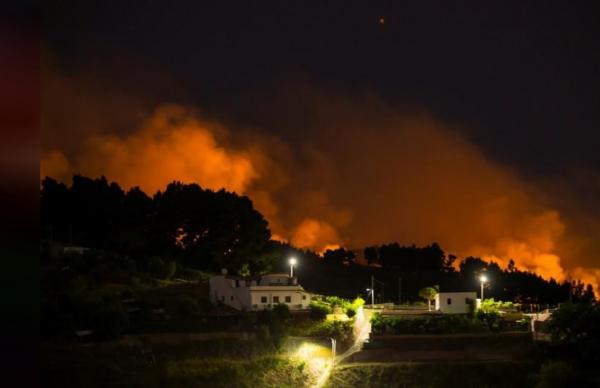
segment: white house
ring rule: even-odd
[[[225,274],[217,276],[211,277],[209,281],[210,289],[210,299],[212,303],[222,303],[241,311],[261,310],[273,307],[278,304],[286,304],[290,310],[299,310],[308,309],[311,299],[310,293],[306,292],[301,285],[299,285],[296,277],[291,277],[285,273],[275,273],[253,278],[248,277],[232,276]]]
[[[451,314],[459,314],[468,313],[470,310],[470,305],[472,304],[476,306],[477,300],[477,296],[476,292],[440,292],[436,295],[435,302],[435,310]]]

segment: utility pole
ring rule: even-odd
[[[374,308],[374,276],[372,273],[371,278],[371,307]]]
[[[398,302],[399,306],[401,304],[402,288],[402,279],[400,276],[398,279]]]
[[[481,281],[481,299],[482,303],[484,299],[484,283],[485,282]]]

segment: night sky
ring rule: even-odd
[[[177,86],[168,99],[202,104],[208,109],[223,106],[235,110],[235,94],[274,85],[289,78],[304,77],[316,83],[341,90],[354,89],[372,91],[389,100],[421,105],[438,116],[466,125],[474,140],[497,158],[532,173],[553,173],[573,165],[600,169],[599,135],[600,111],[600,9],[591,2],[554,5],[516,2],[491,5],[478,3],[459,7],[444,1],[407,4],[396,2],[326,2],[322,5],[299,2],[176,2],[169,4],[142,1],[100,2],[50,1],[46,23],[47,45],[60,60],[60,67],[70,71],[84,68],[105,77],[107,72],[118,82],[132,83],[132,87],[143,89],[145,80],[131,74],[133,63],[168,71]]]
[[[44,13],[44,78],[62,77],[77,85],[76,90],[94,90],[103,117],[111,110],[110,99],[131,107],[132,118],[116,117],[107,129],[70,128],[68,137],[83,140],[87,131],[129,135],[154,108],[167,102],[191,107],[228,128],[235,144],[237,127],[251,128],[286,143],[287,148],[304,148],[304,126],[319,127],[321,115],[331,116],[310,104],[327,104],[329,93],[354,100],[340,108],[342,112],[373,98],[392,111],[417,112],[444,123],[477,149],[489,163],[514,175],[529,197],[527,203],[537,201],[535,192],[546,201],[545,206],[559,211],[568,234],[594,241],[600,232],[600,7],[594,2],[499,2],[494,4],[478,2],[396,2],[324,2],[214,1],[188,2],[124,1],[112,2],[48,1]],[[600,249],[589,241],[578,258],[564,258],[567,248],[560,249],[564,267],[600,267]],[[41,133],[44,151],[58,150],[73,155],[73,145],[59,140],[64,132],[49,121]],[[353,209],[352,201],[328,191],[328,199],[343,208]],[[329,223],[341,230],[348,227],[342,216],[329,216]],[[59,93],[52,84],[46,88],[46,101]],[[73,106],[73,116],[87,115],[86,111]],[[361,244],[350,232],[344,242]],[[435,231],[430,238],[445,239]],[[317,143],[315,135],[305,135]]]

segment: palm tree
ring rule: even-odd
[[[431,302],[434,301],[437,294],[437,290],[435,288],[431,287],[423,287],[419,292],[419,296],[422,298],[427,300],[428,304],[428,311],[431,311]]]

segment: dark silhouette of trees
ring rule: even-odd
[[[271,235],[265,218],[254,209],[249,198],[222,190],[217,192],[206,190],[195,184],[170,183],[164,192],[159,192],[151,198],[135,186],[126,193],[115,183],[110,183],[103,177],[96,179],[75,175],[71,186],[67,187],[51,178],[43,179],[41,194],[41,217],[43,236],[47,239],[67,245],[75,245],[149,257],[157,255],[172,258],[190,267],[217,270],[221,268],[236,270],[253,261],[254,267],[259,266],[264,258],[263,251]]]
[[[375,246],[369,246],[371,247],[366,247],[364,250],[364,256],[367,261],[368,265],[374,264],[378,264],[379,262],[379,255],[378,248]]]
[[[216,192],[204,189],[195,184],[172,183],[151,198],[136,186],[125,193],[116,183],[110,183],[103,177],[96,179],[75,175],[70,187],[49,178],[43,179],[41,191],[41,221],[44,240],[69,245],[83,246],[130,256],[140,269],[149,268],[152,257],[158,257],[165,263],[173,263],[179,268],[207,269],[217,273],[223,267],[235,272],[258,273],[274,270],[288,272],[287,259],[293,254],[299,261],[295,271],[306,288],[315,292],[352,298],[365,295],[373,274],[377,280],[375,294],[388,301],[419,301],[418,291],[425,286],[434,286],[441,291],[479,291],[479,275],[485,273],[489,280],[485,293],[486,297],[529,304],[554,304],[569,301],[594,301],[593,288],[578,281],[547,280],[534,273],[517,268],[513,259],[504,270],[498,264],[475,257],[467,257],[456,267],[456,256],[445,253],[436,242],[423,247],[401,245],[396,242],[364,247],[364,256],[370,266],[356,265],[354,251],[343,248],[328,250],[322,258],[312,251],[296,249],[288,244],[271,241],[267,221],[254,208],[249,198],[222,190]]]
[[[157,237],[154,241],[158,250],[179,256],[188,265],[201,268],[224,268],[239,269],[250,258],[260,254],[271,235],[266,221],[261,214],[254,210],[252,202],[247,198],[222,190],[216,192],[205,190],[195,184],[184,184],[175,182],[168,185],[164,193],[160,192],[154,196],[154,213],[150,221],[151,233]]]
[[[354,264],[355,260],[355,255],[352,251],[341,248],[337,248],[337,249],[325,251],[323,257],[325,262],[336,265],[349,265]]]

